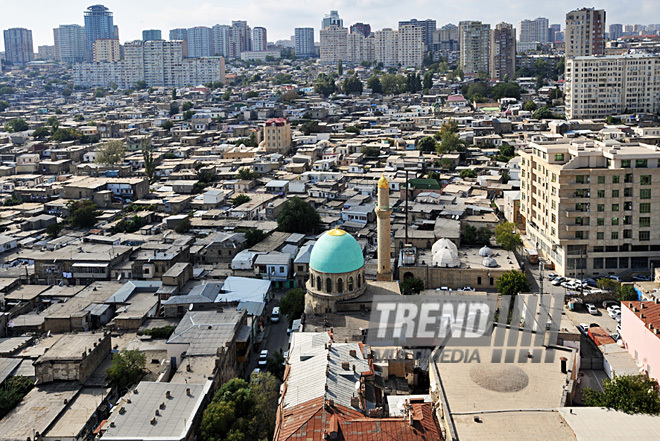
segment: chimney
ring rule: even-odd
[[[350,350],[349,353],[350,356],[355,358],[356,356],[356,350]]]
[[[169,391],[166,391],[166,398],[169,399],[171,398],[171,391],[167,390]]]
[[[155,416],[160,416],[160,413],[158,409],[156,409],[155,412]]]
[[[345,370],[349,370],[350,368],[350,363],[348,361],[344,361],[343,363],[342,361],[342,369]]]
[[[113,421],[111,422],[110,423],[110,427],[115,427],[115,422]]]
[[[645,309],[646,306],[645,305],[642,301],[640,304],[640,309]]]
[[[191,396],[191,392],[190,388],[187,388],[186,390],[186,394],[187,396]]]
[[[163,402],[162,401],[159,407],[160,409],[164,409],[165,407],[165,403]]]
[[[358,408],[360,407],[360,403],[359,398],[354,395],[351,398],[350,405],[351,403],[351,407]]]
[[[567,372],[567,361],[568,361],[566,357],[562,357],[560,358],[561,364],[561,372],[564,374],[568,373]]]
[[[150,422],[152,425],[155,425],[157,420],[155,419],[157,418],[153,417]]]

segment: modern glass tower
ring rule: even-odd
[[[113,13],[106,7],[102,5],[94,5],[87,8],[87,9],[84,13],[84,17],[86,37],[86,46],[87,58],[90,62],[93,58],[93,43],[98,39],[115,39],[115,32],[113,20]]]

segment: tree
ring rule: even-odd
[[[106,370],[106,374],[110,380],[120,392],[120,396],[132,386],[138,383],[147,372],[145,368],[146,364],[146,357],[144,353],[137,349],[130,350],[124,349],[122,351],[114,354],[112,358],[112,366]]]
[[[408,277],[400,282],[401,292],[405,295],[419,294],[424,288],[424,281],[421,279],[413,277]]]
[[[179,113],[179,107],[176,103],[172,102],[174,103],[170,103],[170,108],[169,115],[170,117],[178,113]]]
[[[288,291],[287,293],[280,302],[280,307],[282,315],[286,315],[288,323],[291,324],[295,320],[301,318],[303,311],[304,313],[305,295],[305,290],[299,288],[295,288]]]
[[[616,376],[612,379],[605,379],[603,382],[603,392],[587,388],[584,392],[585,405],[595,407],[604,407],[621,411],[630,414],[647,414],[656,415],[660,414],[660,390],[657,381],[642,375],[632,375],[630,376]]]
[[[557,87],[549,91],[549,98],[552,100],[561,99],[563,95],[562,91]]]
[[[300,233],[307,234],[315,231],[321,221],[320,216],[314,207],[307,202],[297,197],[293,197],[282,205],[282,208],[277,218],[278,230],[291,233]]]
[[[486,101],[486,99],[491,93],[490,88],[485,82],[481,81],[476,81],[462,86],[462,90],[463,94],[468,101],[474,101],[481,102]]]
[[[360,128],[357,126],[349,126],[344,130],[348,133],[353,133],[357,135],[359,135],[361,132]]]
[[[174,126],[173,122],[169,120],[165,120],[161,125],[161,127],[169,132]]]
[[[89,200],[72,200],[67,203],[67,209],[69,213],[69,217],[68,220],[72,227],[77,228],[90,228],[96,224],[97,218],[100,214],[95,203]]]
[[[101,145],[97,151],[97,155],[95,161],[96,163],[103,164],[111,166],[121,162],[126,152],[126,149],[124,145],[123,141],[116,140],[114,141],[109,141]]]
[[[492,234],[488,228],[484,227],[477,228],[469,224],[465,226],[465,227],[461,233],[461,244],[468,246],[484,246],[490,244],[490,238]]]
[[[530,100],[525,103],[523,107],[523,110],[533,112],[537,109],[537,106],[535,102]]]
[[[188,121],[192,119],[192,117],[196,112],[193,110],[187,110],[189,111],[184,111],[182,116],[184,121]]]
[[[457,134],[459,130],[458,124],[455,120],[451,119],[443,123],[439,131],[436,135],[436,139],[442,139],[449,134]]]
[[[508,170],[500,170],[499,175],[500,173],[501,179],[503,184],[507,184],[511,178],[510,174],[509,174]]]
[[[380,149],[376,146],[363,146],[361,150],[361,154],[362,153],[367,157],[376,157],[380,156]]]
[[[367,88],[371,89],[372,93],[379,94],[383,92],[383,90],[381,82],[379,78],[379,77],[374,75],[367,80]]]
[[[25,395],[34,387],[34,381],[28,377],[18,376],[8,377],[4,386],[0,390],[0,420],[4,417],[20,403]]]
[[[251,198],[245,194],[240,194],[238,195],[232,199],[232,205],[236,207],[241,205],[251,200]]]
[[[602,290],[614,292],[618,292],[620,289],[621,283],[613,279],[605,278],[601,278],[597,280],[597,284],[598,288]]]
[[[465,169],[460,171],[460,176],[462,179],[471,178],[476,178],[477,176],[477,172],[473,169]]]
[[[437,152],[440,154],[444,154],[453,152],[458,151],[465,151],[465,144],[456,133],[449,133],[443,137],[440,143],[437,148]]]
[[[283,354],[279,350],[275,350],[268,356],[267,361],[266,367],[267,371],[273,374],[273,375],[281,380],[284,372],[284,359]]]
[[[153,182],[156,168],[157,166],[156,160],[154,157],[154,151],[153,146],[150,139],[145,138],[141,142],[141,150],[145,166],[145,172],[150,182]]]
[[[181,107],[182,111],[187,111],[193,108],[194,106],[192,102],[188,101],[186,102],[184,102]]]
[[[177,98],[177,92],[176,88],[173,88],[172,92],[171,97],[172,100],[176,100]]]
[[[455,166],[453,161],[449,158],[443,158],[440,160],[440,164],[443,169],[448,170],[454,170]]]
[[[4,112],[6,109],[10,107],[10,104],[6,101],[0,101],[0,112]]]
[[[336,91],[336,87],[334,79],[328,75],[324,73],[320,73],[318,76],[314,85],[314,91],[322,96],[327,97]]]
[[[35,129],[32,135],[35,139],[43,139],[49,137],[51,133],[48,127],[43,126],[36,129]]]
[[[618,300],[623,301],[637,301],[639,298],[638,294],[633,285],[629,284],[619,284],[617,292],[617,296]]]
[[[343,64],[341,58],[337,63],[337,71],[339,76],[342,76],[343,74]]]
[[[60,232],[61,232],[62,227],[59,223],[55,223],[47,226],[46,230],[46,234],[51,238],[53,239],[58,237]]]
[[[46,124],[50,126],[55,130],[57,129],[59,125],[59,121],[57,117],[55,116],[51,116],[47,119]]]
[[[516,295],[522,292],[530,291],[530,285],[524,272],[514,270],[510,270],[500,275],[497,280],[496,284],[498,292],[502,295]]]
[[[23,119],[19,118],[12,119],[4,125],[4,130],[11,133],[16,132],[20,132],[25,131],[29,129],[29,125]]]
[[[426,90],[431,89],[433,85],[433,73],[432,71],[428,71],[424,73],[423,84],[423,89]]]
[[[53,141],[64,142],[69,141],[78,140],[82,139],[82,133],[76,129],[70,128],[56,128],[51,138]]]
[[[355,75],[352,75],[344,80],[342,88],[345,94],[356,94],[358,95],[362,93],[363,89],[362,81]]]
[[[189,232],[192,226],[189,215],[183,219],[175,226],[174,231],[178,234],[185,234]]]
[[[508,144],[502,144],[499,149],[500,153],[500,155],[504,160],[506,162],[512,158],[515,157],[515,151],[514,147]]]
[[[519,85],[515,82],[500,82],[493,87],[491,92],[494,100],[499,100],[506,97],[511,98],[520,99],[521,94],[521,90]]]
[[[300,96],[297,90],[292,89],[287,91],[282,94],[281,98],[282,102],[289,103],[299,98],[300,98]]]
[[[255,245],[265,239],[267,235],[264,231],[254,228],[250,228],[252,229],[247,229],[244,233],[247,243],[247,247],[249,248]]]
[[[147,84],[145,80],[140,80],[135,83],[134,88],[136,90],[143,90],[147,88]]]
[[[19,205],[23,202],[13,196],[10,197],[4,200],[2,205],[6,207],[14,206]]]
[[[532,118],[537,119],[557,119],[557,118],[552,112],[549,107],[545,106],[543,106],[535,111],[532,115]]]
[[[437,146],[436,140],[433,137],[429,136],[425,136],[427,137],[420,138],[417,142],[416,148],[421,151],[428,152],[432,152],[436,150]]]
[[[519,234],[515,233],[515,225],[510,222],[503,222],[496,226],[495,231],[495,236],[496,242],[502,246],[505,250],[510,251],[514,251],[522,246],[522,240]]]
[[[242,180],[255,180],[259,178],[260,177],[259,173],[253,171],[246,167],[241,167],[238,171],[237,177]]]
[[[311,134],[312,133],[318,133],[319,131],[319,125],[318,121],[314,120],[309,120],[311,121],[306,121],[305,123],[301,124],[300,129],[303,134],[303,135],[307,136]]]

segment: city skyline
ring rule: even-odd
[[[550,24],[559,22],[564,29],[566,11],[586,7],[593,7],[607,10],[607,24],[652,24],[660,21],[660,4],[651,0],[643,0],[634,8],[627,8],[624,3],[611,0],[601,1],[591,4],[567,1],[539,6],[520,1],[498,4],[477,0],[445,5],[439,9],[437,3],[425,0],[418,0],[413,7],[389,0],[378,2],[373,0],[320,2],[280,2],[276,4],[263,4],[253,1],[244,2],[238,7],[228,2],[213,4],[207,1],[188,2],[184,4],[170,0],[158,1],[148,0],[137,3],[123,0],[109,0],[101,3],[113,12],[115,24],[120,28],[120,42],[140,40],[144,29],[160,29],[165,37],[171,29],[182,27],[211,26],[218,24],[230,24],[232,20],[247,20],[251,27],[265,27],[268,31],[269,42],[291,38],[296,27],[314,27],[317,42],[321,19],[332,10],[338,10],[346,28],[357,22],[369,23],[373,31],[385,28],[397,28],[398,21],[412,19],[435,19],[439,27],[448,23],[456,24],[462,20],[476,20],[493,25],[503,21],[517,26],[520,20],[546,16]],[[18,0],[4,0],[0,24],[2,29],[21,27],[32,30],[35,51],[39,45],[53,45],[53,29],[61,25],[84,24],[83,11],[97,2],[76,0],[67,3],[65,7],[42,0],[31,1],[30,5],[38,10],[40,14],[29,14],[17,19],[25,9],[25,3]]]

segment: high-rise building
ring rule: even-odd
[[[56,60],[56,55],[55,46],[53,45],[40,45],[42,46],[38,46],[37,55],[37,59],[40,60]]]
[[[267,153],[277,153],[285,155],[291,150],[291,129],[289,121],[283,118],[274,118],[266,121],[264,125],[264,146]]]
[[[385,28],[375,32],[375,58],[377,62],[381,63],[385,66],[396,66],[399,60],[398,53],[398,32],[390,28]]]
[[[593,8],[582,8],[582,9],[571,11],[566,14],[565,43],[565,53],[567,58],[581,56],[600,55],[604,54],[605,42],[606,11],[602,10],[597,10]]]
[[[359,22],[354,24],[350,26],[350,33],[353,33],[358,32],[365,36],[365,37],[369,37],[371,34],[371,26],[368,24]]]
[[[568,118],[604,118],[626,112],[655,114],[660,111],[660,55],[640,54],[625,54],[619,55],[576,57],[566,59],[565,76],[565,105]]]
[[[404,25],[399,27],[397,39],[397,50],[398,62],[404,67],[421,67],[422,65],[424,54],[423,27],[411,24],[409,25]]]
[[[142,33],[142,40],[145,41],[157,40],[161,40],[162,38],[161,30],[152,29],[150,30],[143,30]]]
[[[460,51],[459,66],[465,74],[475,74],[480,72],[489,73],[489,56],[490,28],[490,24],[483,24],[479,21],[461,21],[459,24],[459,39]]]
[[[660,230],[657,224],[660,218],[660,192],[654,188],[660,180],[660,168],[656,167],[660,155],[655,146],[643,144],[608,143],[590,140],[585,141],[532,143],[521,152],[521,214],[525,217],[527,239],[549,263],[554,264],[554,272],[561,276],[599,278],[631,269],[643,270],[660,265],[660,251],[657,246],[660,240]]]
[[[173,41],[175,40],[186,41],[187,39],[187,29],[183,28],[177,28],[169,31],[169,40]]]
[[[558,34],[561,30],[561,25],[559,24],[551,24],[548,31],[549,32],[548,37],[548,42],[554,42],[559,41],[557,38],[557,32]]]
[[[34,60],[34,53],[32,37],[32,31],[24,28],[12,28],[4,31],[5,60],[9,61],[17,65],[24,65]]]
[[[295,28],[294,34],[295,46],[295,50],[296,56],[301,57],[311,57],[315,55],[314,38],[314,29],[310,27],[305,28]]]
[[[502,81],[506,77],[513,79],[515,74],[516,54],[516,31],[511,24],[505,23],[500,23],[491,31],[490,44],[490,78]]]
[[[118,62],[121,58],[119,41],[114,39],[98,39],[94,42],[93,51],[93,62]]]
[[[347,62],[349,63],[358,64],[363,61],[367,61],[371,62],[375,60],[374,43],[374,36],[365,37],[362,32],[357,31],[348,33],[347,56]]]
[[[217,24],[211,28],[211,32],[214,55],[218,56],[228,56],[229,50],[229,36],[230,26]]]
[[[191,58],[207,57],[213,55],[212,41],[211,34],[211,29],[208,27],[198,26],[200,27],[188,28],[187,31],[187,56]]]
[[[239,58],[242,51],[252,51],[252,34],[250,28],[247,23],[247,21],[232,21],[232,25],[229,32],[229,57],[234,58]]]
[[[56,59],[68,63],[72,63],[85,61],[86,57],[86,40],[85,29],[79,25],[74,24],[70,25],[61,25],[57,28],[53,29],[55,49],[56,53]]]
[[[262,27],[254,27],[252,31],[252,51],[265,51],[268,49],[267,36],[267,32],[266,28]]]
[[[459,48],[458,27],[453,24],[447,24],[434,32],[433,39],[433,51],[439,54],[445,58],[451,63],[457,62],[457,57],[459,53]]]
[[[118,39],[118,30],[116,30],[113,21],[113,13],[106,7],[102,5],[94,5],[87,8],[84,14],[84,18],[86,38],[86,58],[91,61],[93,58],[93,44],[96,39]]]
[[[320,30],[320,62],[323,63],[332,64],[336,63],[340,60],[347,61],[348,53],[348,29],[335,25],[332,25]]]
[[[339,18],[338,11],[334,10],[331,10],[330,13],[323,18],[322,23],[321,30],[331,25],[335,25],[339,27],[343,27],[343,19]]]
[[[613,24],[609,26],[609,39],[612,40],[616,40],[622,36],[623,36],[623,28],[622,24]]]
[[[422,30],[422,37],[424,48],[423,50],[426,51],[432,50],[433,44],[433,35],[436,30],[436,20],[431,19],[423,20],[412,19],[407,21],[399,21],[398,25],[400,30],[402,26],[410,25],[418,27]]]
[[[549,20],[542,17],[531,20],[527,19],[523,20],[519,23],[519,42],[537,42],[543,44],[548,43],[549,25]]]

